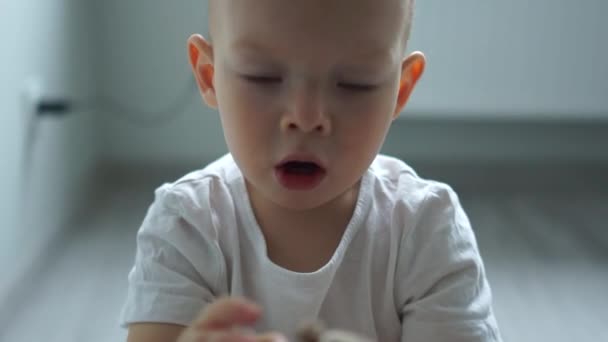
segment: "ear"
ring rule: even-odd
[[[412,92],[423,73],[426,65],[426,59],[423,53],[419,52],[414,52],[404,60],[402,64],[400,84],[395,111],[393,115],[393,119],[396,119],[405,106]]]
[[[213,49],[210,43],[205,40],[200,34],[193,34],[188,40],[188,47],[189,59],[193,73],[202,96],[207,105],[213,108],[218,108],[216,93],[214,85],[214,74],[213,53]]]

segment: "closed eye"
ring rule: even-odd
[[[346,83],[339,83],[337,86],[346,90],[358,92],[363,92],[375,90],[377,87],[376,85],[366,84]]]
[[[242,78],[249,82],[253,83],[264,84],[272,84],[279,83],[282,81],[280,77],[267,76],[247,75],[243,75]]]

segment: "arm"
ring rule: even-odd
[[[222,280],[225,268],[223,256],[219,246],[210,208],[205,205],[211,201],[206,197],[197,199],[196,203],[184,193],[173,191],[168,192],[162,188],[157,191],[157,197],[137,235],[137,249],[135,265],[129,275],[129,286],[126,303],[122,315],[122,325],[129,327],[128,342],[182,342],[205,341],[264,342],[283,341],[282,337],[274,332],[257,335],[237,329],[250,326],[257,321],[261,313],[257,305],[245,299],[229,297],[217,298],[228,291]]]
[[[127,296],[121,315],[121,326],[129,329],[129,334],[135,338],[149,332],[167,333],[172,336],[176,334],[178,327],[189,325],[206,305],[212,302],[222,291],[219,280],[223,271],[223,259],[218,248],[210,235],[193,225],[193,221],[182,208],[184,200],[178,198],[179,194],[161,187],[156,193],[156,197],[145,218],[137,234],[137,246],[135,262],[129,274]],[[209,216],[202,212],[196,225],[212,227]]]
[[[243,327],[251,326],[261,316],[261,309],[254,303],[243,298],[229,297],[224,297],[207,306],[193,322],[186,328],[177,325],[155,324],[135,324],[130,327],[128,342],[187,342],[210,341],[257,342],[279,342],[286,341],[285,337],[277,333],[255,334],[251,331],[243,330]]]
[[[398,308],[402,321],[402,341],[413,342],[433,341],[438,342],[497,342],[501,341],[496,321],[492,309],[492,296],[474,234],[469,221],[452,189],[444,185],[436,185],[429,192],[419,209],[418,216],[410,230],[405,233],[401,242],[395,287],[397,292]]]

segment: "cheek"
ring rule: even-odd
[[[253,94],[242,86],[234,82],[228,82],[224,83],[219,83],[217,90],[219,109],[226,136],[229,144],[237,145],[240,150],[253,150],[273,138],[272,132],[274,125],[272,118],[267,112],[268,108]]]
[[[273,102],[276,97],[276,93],[272,94],[268,92],[261,91],[241,80],[231,77],[222,84],[222,95],[217,97],[223,108],[235,114],[243,116],[243,120],[251,120],[255,123],[258,120],[268,120],[268,113],[272,112]]]
[[[263,116],[244,107],[232,106],[221,113],[223,123],[227,138],[239,144],[241,149],[255,149],[266,143],[272,139],[272,134],[270,131],[271,123],[265,120],[261,119]]]
[[[340,116],[341,120],[339,125],[343,138],[350,144],[361,144],[365,142],[369,144],[377,140],[383,140],[392,120],[392,116],[395,107],[392,104],[396,97],[386,91],[364,101],[353,101],[346,110],[346,114]]]
[[[344,126],[344,130],[341,135],[340,143],[342,151],[352,151],[358,154],[363,154],[376,153],[384,141],[390,125],[390,119],[377,120],[377,118],[382,115],[388,117],[387,115],[381,114],[375,114],[371,113],[361,117],[359,120],[352,120]]]

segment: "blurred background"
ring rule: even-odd
[[[127,333],[118,326],[118,314],[124,299],[128,272],[134,260],[135,234],[157,187],[226,153],[218,115],[203,105],[190,75],[186,54],[186,39],[192,32],[207,32],[204,0],[161,1],[1,0],[0,11],[0,271],[0,341],[121,341]],[[400,157],[416,168],[422,177],[446,181],[457,190],[474,226],[494,294],[495,310],[505,341],[608,341],[608,53],[608,2],[601,0],[418,1],[410,50],[422,50],[428,57],[428,69],[402,117],[393,126],[383,152]],[[47,109],[38,105],[46,99]]]

